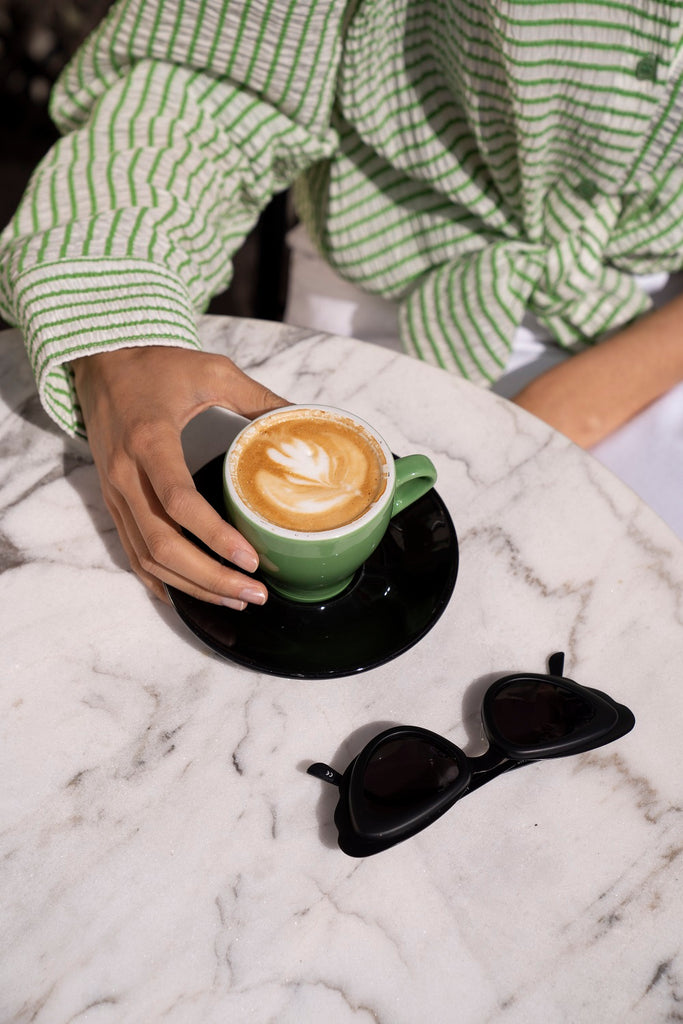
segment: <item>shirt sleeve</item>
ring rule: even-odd
[[[64,72],[53,93],[51,113],[63,135],[35,171],[16,214],[0,238],[0,311],[22,330],[42,401],[49,414],[69,433],[85,433],[68,364],[72,358],[118,347],[151,344],[199,347],[195,316],[231,280],[231,259],[271,197],[288,186],[308,166],[331,155],[337,145],[330,118],[346,0],[214,0],[163,2],[120,0]]]

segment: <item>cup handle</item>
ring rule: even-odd
[[[437,478],[437,472],[432,462],[426,455],[416,454],[395,459],[396,482],[391,517],[395,516],[398,512],[414,503],[432,488]]]

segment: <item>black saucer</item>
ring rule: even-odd
[[[198,600],[168,585],[167,592],[181,619],[199,639],[228,660],[265,673],[294,678],[330,678],[354,674],[384,664],[413,646],[430,630],[444,610],[452,594],[458,570],[458,546],[455,530],[447,509],[434,489],[394,518],[377,550],[359,571],[347,591],[323,604],[294,603],[271,591],[265,607],[249,605],[243,612],[238,612]],[[216,457],[193,476],[200,493],[223,515],[222,476],[223,456]]]

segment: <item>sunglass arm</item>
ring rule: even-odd
[[[307,773],[323,781],[339,787],[342,781],[342,775],[331,767],[323,763],[318,762],[311,765],[307,768]]]
[[[556,677],[562,677],[564,668],[564,659],[565,657],[564,652],[556,652],[551,655],[548,660],[548,668],[550,674]]]

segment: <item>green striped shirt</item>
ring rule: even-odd
[[[232,256],[272,195],[294,184],[297,209],[323,254],[342,275],[372,292],[398,300],[402,341],[415,355],[474,380],[488,381],[501,374],[514,333],[527,307],[564,345],[597,338],[648,309],[649,301],[633,281],[633,274],[683,267],[683,3],[651,0],[546,0],[120,0],[70,64],[52,95],[52,112],[63,136],[36,171],[18,211],[0,239],[0,308],[4,317],[22,328],[42,399],[50,414],[69,432],[84,431],[68,365],[73,355],[137,344],[197,346],[196,315],[230,281]]]

